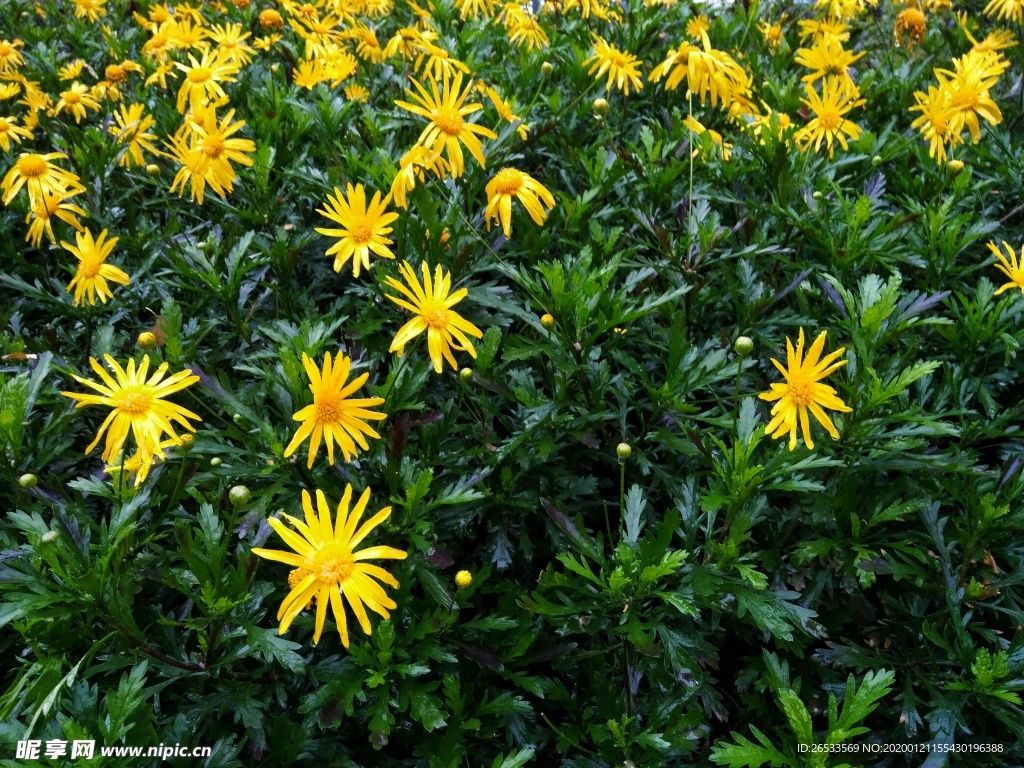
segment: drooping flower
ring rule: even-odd
[[[284,452],[284,458],[290,457],[306,439],[310,439],[307,461],[307,467],[311,469],[322,439],[326,444],[329,463],[334,464],[334,443],[338,444],[346,461],[350,461],[358,455],[359,449],[364,451],[370,449],[364,435],[379,439],[380,435],[367,424],[367,420],[384,420],[386,414],[367,409],[385,403],[383,398],[377,397],[353,399],[352,395],[365,384],[369,376],[366,372],[347,383],[351,367],[351,359],[340,351],[332,363],[331,353],[326,354],[322,370],[303,352],[302,361],[311,383],[309,387],[313,397],[313,403],[299,410],[292,418],[302,423]]]
[[[336,187],[333,196],[329,194],[325,209],[318,209],[318,213],[339,224],[342,228],[315,228],[318,233],[338,238],[338,242],[327,250],[325,256],[335,255],[333,269],[339,273],[347,262],[352,258],[353,276],[359,278],[362,268],[369,269],[370,264],[369,255],[371,251],[379,257],[393,259],[395,254],[387,247],[394,242],[385,236],[393,230],[389,224],[398,218],[398,213],[387,212],[388,198],[381,199],[381,193],[377,191],[367,206],[365,189],[361,183],[354,186],[349,182],[346,196]]]
[[[449,166],[442,156],[433,153],[427,148],[420,145],[415,145],[400,158],[400,168],[392,183],[390,194],[397,206],[404,209],[408,209],[407,194],[416,187],[417,182],[425,180],[425,170],[431,170],[439,179],[447,176]]]
[[[505,168],[497,173],[486,185],[488,201],[484,216],[489,231],[491,226],[491,219],[500,220],[505,237],[510,237],[512,214],[512,199],[518,199],[535,223],[542,226],[549,211],[555,204],[552,194],[533,177],[514,168]]]
[[[709,129],[691,115],[688,115],[683,124],[693,132],[698,137],[702,137],[706,134],[710,139],[713,146],[718,148],[724,161],[730,160],[731,156],[732,144],[724,141],[723,137],[719,132]],[[696,157],[702,153],[702,145],[703,139],[696,141],[691,141],[691,145],[695,145],[690,155]]]
[[[435,372],[441,373],[446,359],[455,370],[457,366],[451,350],[467,351],[474,359],[476,355],[475,348],[466,334],[481,339],[484,333],[450,308],[468,296],[468,290],[463,288],[451,293],[451,273],[444,273],[442,266],[438,264],[432,281],[428,264],[424,261],[422,265],[423,280],[422,285],[407,261],[398,266],[407,284],[402,283],[390,276],[385,278],[385,283],[390,287],[399,291],[406,299],[387,295],[390,300],[416,315],[397,332],[389,350],[401,356],[407,343],[425,331],[427,332],[428,350]]]
[[[55,217],[71,225],[80,232],[83,228],[77,216],[87,216],[86,211],[69,200],[79,192],[74,191],[61,195],[45,192],[42,199],[32,206],[25,220],[29,227],[25,240],[34,247],[40,246],[44,232],[52,245],[57,243],[52,227],[52,221]]]
[[[269,518],[268,523],[293,552],[254,548],[252,553],[265,559],[284,563],[294,569],[289,576],[290,591],[280,606],[277,617],[280,622],[279,634],[284,634],[298,615],[315,599],[316,609],[313,643],[319,643],[329,603],[343,644],[349,648],[348,626],[342,596],[351,608],[365,634],[372,635],[372,629],[366,607],[387,620],[397,605],[387,596],[379,581],[397,590],[399,582],[383,568],[364,562],[373,559],[405,560],[406,552],[387,546],[379,545],[357,550],[357,546],[378,526],[390,516],[391,506],[385,507],[360,526],[370,495],[370,488],[365,489],[351,510],[352,486],[347,484],[334,520],[325,493],[316,490],[316,511],[308,490],[302,493],[303,520],[283,514],[294,530],[275,518]]]
[[[912,49],[914,44],[923,44],[927,29],[927,19],[925,15],[919,8],[909,7],[900,12],[897,16],[894,26],[894,34],[896,45],[907,45],[908,49]]]
[[[725,51],[717,50],[712,47],[708,37],[705,33],[702,37],[702,48],[694,47],[688,50],[686,68],[688,91],[699,99],[701,104],[709,97],[713,107],[720,103],[726,108],[739,98],[748,99],[751,91],[751,79],[742,66]]]
[[[30,207],[42,201],[45,193],[60,195],[69,191],[84,192],[85,188],[79,183],[79,178],[74,174],[64,170],[49,161],[59,159],[66,159],[67,155],[60,153],[50,153],[43,155],[32,153],[22,153],[0,183],[0,189],[4,194],[3,203],[7,206],[24,186],[27,190]]]
[[[1003,241],[1002,245],[1006,249],[1008,256],[1004,256],[994,242],[988,243],[989,249],[997,258],[996,268],[1003,272],[1010,281],[1002,285],[995,292],[996,296],[1010,289],[1019,288],[1024,295],[1024,246],[1019,260],[1014,250],[1007,241]]]
[[[123,167],[143,166],[147,163],[142,151],[144,150],[156,156],[159,152],[152,142],[158,138],[148,130],[154,126],[154,117],[145,114],[145,106],[140,103],[126,107],[122,104],[119,111],[113,113],[115,124],[110,126],[108,130],[125,148],[117,163]]]
[[[423,130],[417,142],[437,154],[445,152],[451,168],[452,176],[457,178],[462,175],[464,168],[463,144],[484,169],[485,157],[479,136],[495,139],[497,135],[488,128],[465,121],[466,117],[483,108],[481,103],[465,103],[471,91],[470,84],[462,91],[463,74],[459,72],[451,82],[446,76],[439,91],[437,80],[429,80],[430,92],[417,81],[411,80],[417,92],[405,91],[416,104],[398,100],[394,103],[401,108],[428,119],[429,123]]]
[[[107,281],[123,285],[130,285],[130,277],[120,269],[105,262],[120,238],[106,239],[108,232],[105,228],[95,240],[88,228],[76,232],[76,245],[62,241],[61,246],[73,254],[79,260],[75,275],[67,287],[67,292],[74,291],[73,306],[80,306],[86,298],[90,305],[95,305],[97,294],[103,304],[114,296]]]
[[[583,66],[589,65],[588,74],[596,76],[599,80],[606,72],[608,76],[606,87],[608,91],[612,90],[613,85],[628,96],[631,84],[636,91],[642,90],[643,86],[639,76],[643,62],[627,51],[621,51],[597,35],[593,36],[594,55],[583,62]]]
[[[827,376],[846,364],[848,360],[837,360],[845,351],[844,347],[821,358],[827,331],[822,331],[804,356],[804,331],[800,328],[796,350],[787,336],[787,363],[785,367],[774,358],[771,361],[786,379],[785,383],[771,383],[771,392],[761,393],[758,397],[763,400],[775,403],[771,411],[772,418],[765,431],[777,439],[788,433],[790,451],[795,450],[798,438],[798,425],[802,433],[804,442],[809,449],[814,449],[809,426],[808,411],[826,429],[833,439],[839,439],[839,434],[824,408],[845,413],[853,412],[838,396],[834,388],[820,382]]]
[[[938,164],[943,164],[946,159],[947,146],[952,147],[962,140],[960,134],[951,130],[951,123],[954,113],[950,105],[951,95],[948,90],[933,86],[929,86],[927,94],[919,91],[914,93],[915,105],[908,110],[922,113],[911,124],[911,128],[917,128],[925,140],[929,142],[929,156],[935,159]]]
[[[934,73],[939,81],[940,88],[949,93],[950,121],[950,130],[957,135],[967,126],[974,143],[979,142],[981,137],[980,117],[992,125],[1002,123],[1002,115],[997,103],[990,97],[990,89],[995,85],[1001,72],[1005,69],[994,54],[973,51],[954,60],[954,71],[936,69]]]
[[[61,394],[77,401],[76,408],[92,405],[102,405],[112,409],[101,426],[94,441],[86,448],[86,455],[94,449],[105,433],[107,437],[102,457],[107,464],[113,463],[122,449],[130,431],[134,436],[136,446],[145,458],[154,455],[164,458],[161,438],[165,435],[177,445],[181,445],[182,441],[175,431],[172,422],[191,432],[196,430],[187,419],[201,420],[197,414],[163,399],[190,386],[200,379],[188,368],[164,379],[169,363],[162,363],[147,380],[150,359],[147,354],[137,369],[134,359],[129,360],[126,369],[122,368],[112,356],[106,354],[104,358],[114,377],[110,376],[94,358],[90,358],[90,365],[101,380],[102,384],[73,375],[75,380],[99,394],[67,392]]]
[[[5,74],[14,73],[24,65],[24,59],[23,55],[19,49],[24,48],[24,42],[17,38],[12,41],[7,39],[0,39],[0,74]]]
[[[845,117],[850,110],[865,103],[851,82],[826,76],[820,96],[810,83],[805,86],[808,98],[801,101],[813,111],[815,117],[795,134],[794,139],[804,152],[813,144],[816,152],[820,150],[821,144],[825,141],[831,158],[834,152],[833,142],[837,141],[845,151],[848,147],[847,137],[855,141],[861,136],[861,130],[858,125]]]

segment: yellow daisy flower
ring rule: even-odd
[[[52,227],[52,221],[55,217],[69,224],[81,232],[83,228],[77,216],[87,216],[86,211],[68,200],[79,193],[74,191],[68,194],[56,194],[45,192],[42,199],[32,206],[25,220],[29,227],[25,240],[34,247],[39,247],[45,232],[51,244],[56,244],[56,239]]]
[[[390,516],[392,507],[385,507],[364,523],[359,525],[370,498],[370,488],[365,489],[351,510],[352,486],[347,484],[333,522],[329,503],[321,490],[316,490],[316,511],[308,491],[302,491],[303,521],[286,514],[282,516],[296,529],[287,528],[278,518],[269,518],[268,523],[294,552],[255,548],[251,551],[261,558],[284,563],[294,569],[289,576],[290,591],[280,606],[277,617],[280,622],[279,634],[284,634],[294,620],[315,598],[316,610],[313,642],[318,644],[325,624],[328,603],[331,607],[343,646],[349,648],[349,633],[342,595],[347,601],[365,634],[372,635],[372,630],[366,607],[386,620],[397,605],[387,596],[379,581],[397,590],[399,582],[383,568],[364,562],[373,559],[405,560],[406,552],[387,546],[379,545],[357,550],[357,546],[378,526]]]
[[[107,281],[123,285],[130,285],[130,277],[120,269],[104,262],[111,253],[119,238],[105,239],[108,233],[105,228],[96,240],[87,228],[76,233],[76,247],[62,240],[61,246],[76,256],[78,263],[75,275],[67,287],[67,292],[74,290],[73,306],[80,306],[87,297],[89,305],[95,305],[96,295],[105,304],[108,298],[114,298]]]
[[[69,112],[74,116],[76,124],[88,115],[87,108],[96,111],[100,109],[100,104],[90,93],[89,88],[78,82],[74,82],[71,88],[61,93],[61,97],[51,112],[52,117],[65,111]]]
[[[846,364],[847,360],[835,361],[846,351],[843,347],[821,359],[827,332],[822,331],[804,356],[804,331],[800,328],[796,350],[787,336],[787,366],[783,367],[776,359],[770,360],[786,379],[786,383],[771,383],[771,391],[757,395],[760,399],[771,402],[777,401],[771,411],[772,419],[765,429],[775,439],[789,433],[789,450],[794,450],[797,444],[798,421],[806,446],[810,449],[815,448],[809,429],[808,410],[835,440],[840,436],[824,408],[846,413],[853,411],[838,397],[834,387],[820,383],[822,379]]]
[[[613,85],[628,95],[631,83],[636,91],[642,90],[643,86],[639,76],[643,62],[638,59],[630,53],[621,51],[597,35],[594,35],[593,45],[595,54],[583,62],[583,66],[591,65],[587,74],[594,75],[599,79],[606,73],[608,74],[606,89],[611,92]]]
[[[24,48],[24,42],[19,39],[12,40],[0,39],[0,73],[7,74],[16,72],[24,63],[24,59],[19,49]]]
[[[823,88],[820,96],[809,82],[805,87],[809,98],[801,101],[814,112],[815,117],[795,134],[794,139],[804,152],[814,143],[815,152],[819,151],[823,140],[826,142],[830,159],[834,154],[833,141],[838,141],[844,150],[848,149],[847,137],[855,141],[861,136],[861,129],[857,124],[846,118],[845,114],[855,107],[864,104],[865,100],[860,98],[855,86],[848,81],[827,76],[823,82]]]
[[[380,440],[380,435],[367,424],[367,420],[384,420],[386,414],[367,409],[385,403],[383,398],[377,397],[354,399],[350,397],[368,381],[368,372],[347,383],[352,360],[340,351],[333,362],[330,353],[326,354],[322,370],[303,352],[302,361],[311,382],[309,388],[313,396],[313,403],[294,414],[293,418],[301,424],[284,452],[285,459],[293,455],[302,443],[310,439],[306,466],[311,469],[322,439],[326,443],[329,464],[334,464],[334,443],[338,444],[346,461],[350,461],[358,455],[359,449],[366,451],[369,447],[364,435]]]
[[[385,283],[405,296],[408,301],[391,295],[386,295],[391,301],[417,315],[398,331],[389,349],[400,357],[406,344],[421,333],[427,332],[428,350],[435,372],[442,373],[444,360],[448,361],[454,369],[458,367],[451,352],[454,349],[468,352],[472,358],[476,357],[475,347],[465,334],[481,339],[484,333],[450,308],[468,296],[468,291],[464,288],[451,293],[451,273],[445,274],[441,265],[437,265],[433,282],[426,261],[422,265],[423,281],[422,285],[408,262],[403,262],[399,267],[407,286],[390,276],[385,278]]]
[[[99,394],[67,392],[61,394],[77,401],[76,409],[93,404],[113,408],[102,424],[95,439],[86,450],[86,455],[95,448],[105,433],[107,437],[102,457],[107,464],[111,464],[118,456],[131,430],[138,450],[146,457],[154,455],[164,457],[161,438],[166,434],[177,446],[182,444],[181,438],[175,433],[172,421],[191,432],[196,431],[187,419],[201,420],[198,415],[163,398],[190,386],[200,379],[188,368],[164,379],[169,363],[162,363],[147,380],[150,359],[147,354],[136,370],[135,359],[129,360],[125,370],[109,354],[103,357],[115,378],[110,376],[94,358],[90,358],[90,365],[101,380],[102,384],[73,375],[75,380]]]
[[[93,22],[97,21],[106,13],[105,4],[106,0],[74,0],[75,10],[75,16],[78,18],[86,18]]]
[[[71,190],[79,192],[85,191],[77,176],[49,162],[56,159],[66,159],[67,155],[60,153],[50,153],[42,155],[33,153],[22,153],[0,183],[0,189],[4,194],[3,203],[8,206],[23,186],[27,189],[30,207],[43,199],[44,193],[61,194]]]
[[[471,84],[463,91],[462,86],[463,75],[459,72],[451,82],[445,76],[440,92],[437,81],[430,79],[431,92],[427,91],[417,80],[411,80],[418,93],[405,91],[417,104],[396,100],[395,104],[401,108],[428,119],[430,123],[423,130],[417,143],[427,147],[435,154],[446,153],[453,177],[457,178],[462,175],[464,168],[463,144],[484,169],[485,159],[479,136],[495,139],[496,135],[493,131],[465,120],[467,116],[481,109],[482,105],[478,103],[465,103],[472,89]]]
[[[1022,247],[1021,259],[1019,261],[1013,249],[1005,240],[1002,244],[1006,250],[1009,258],[1003,255],[994,242],[987,243],[990,250],[997,258],[998,262],[995,266],[1009,278],[1010,282],[1004,284],[995,291],[996,296],[1010,289],[1019,288],[1024,295],[1024,247]]]
[[[204,52],[200,62],[191,54],[188,55],[190,64],[175,63],[176,67],[185,73],[178,95],[176,106],[178,112],[184,114],[186,105],[195,112],[210,102],[221,103],[227,100],[227,96],[220,84],[222,82],[235,82],[235,76],[241,67],[239,63],[226,57],[218,50]]]
[[[12,138],[17,144],[21,143],[22,138],[33,139],[33,134],[31,130],[17,125],[16,118],[0,116],[0,146],[5,152],[10,151]]]
[[[542,226],[549,210],[554,207],[555,202],[551,193],[533,177],[514,168],[505,168],[497,173],[486,185],[488,201],[485,213],[485,221],[489,231],[492,218],[500,220],[506,238],[510,237],[512,213],[512,199],[518,199],[535,223]]]
[[[126,145],[117,163],[123,167],[142,166],[146,164],[142,149],[154,155],[160,154],[159,150],[151,143],[158,136],[147,131],[154,126],[154,117],[144,114],[144,104],[134,104],[128,107],[122,104],[119,111],[113,113],[115,124],[109,127],[109,133],[116,137],[120,144]]]
[[[316,228],[317,232],[332,237],[339,238],[338,242],[326,251],[327,256],[335,255],[333,270],[339,273],[351,257],[354,277],[358,278],[363,268],[370,269],[369,255],[371,251],[381,258],[393,259],[396,255],[387,247],[394,242],[385,236],[393,230],[388,225],[399,217],[397,213],[387,212],[388,198],[381,199],[381,193],[376,191],[368,206],[363,185],[348,183],[346,196],[336,186],[334,196],[330,195],[324,209],[317,209],[318,213],[339,224],[341,228]]]
[[[929,86],[927,94],[919,91],[914,93],[915,105],[910,107],[909,111],[922,113],[911,124],[912,128],[918,129],[925,140],[929,142],[929,156],[933,158],[940,164],[945,163],[947,146],[952,147],[962,140],[960,134],[951,130],[951,123],[954,113],[950,105],[951,95],[948,90],[933,86]]]

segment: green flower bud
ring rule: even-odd
[[[603,98],[598,98],[593,101],[593,111],[596,116],[603,117],[608,113],[609,108],[609,104],[607,100]]]
[[[25,489],[33,489],[38,483],[38,477],[32,473],[25,473],[19,479],[19,485]]]
[[[210,461],[210,465],[215,468],[221,466],[222,461],[219,457],[213,457]]]
[[[739,354],[744,356],[749,354],[753,351],[754,343],[752,339],[746,336],[738,336],[734,343],[734,350]]]
[[[246,486],[238,485],[230,489],[229,494],[229,499],[232,505],[236,507],[246,504],[250,500],[251,492]]]
[[[622,442],[617,445],[616,450],[617,455],[619,459],[623,460],[628,459],[631,455],[632,451],[631,447],[628,443]]]
[[[473,377],[473,369],[466,367],[461,369],[459,374],[462,381],[466,382],[470,382]]]
[[[554,69],[553,65],[550,62],[546,61],[542,64],[541,69],[542,73],[545,77],[549,76],[553,73]]]
[[[139,346],[146,350],[151,350],[157,345],[157,338],[155,334],[149,331],[147,331],[139,334],[137,341]]]

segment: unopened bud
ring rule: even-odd
[[[232,417],[233,422],[236,424],[243,424],[244,418],[240,413],[235,413]]]
[[[609,104],[607,100],[603,98],[598,98],[593,101],[593,111],[596,116],[603,117],[608,113],[609,108]]]
[[[872,156],[871,162],[872,166],[878,166],[883,162],[883,158],[878,155]]]
[[[210,465],[215,468],[221,466],[222,462],[221,457],[213,457],[210,461]]]
[[[194,436],[191,434],[183,434],[180,439],[181,439],[181,447],[187,450],[191,448],[194,443]]]
[[[460,589],[464,589],[468,587],[472,584],[472,576],[470,572],[466,570],[460,570],[455,577],[456,584]]]
[[[137,341],[138,345],[147,350],[151,350],[156,346],[157,342],[156,336],[153,332],[147,331],[139,334]]]
[[[741,355],[748,355],[753,351],[754,343],[750,337],[744,336],[738,336],[734,343],[734,350]]]
[[[459,374],[462,381],[467,382],[471,381],[473,377],[473,370],[467,367],[461,369]]]
[[[43,534],[41,538],[41,542],[45,544],[51,544],[57,541],[59,537],[58,532],[50,530]]]
[[[246,486],[241,485],[230,488],[229,495],[229,499],[231,504],[236,507],[246,504],[250,500],[251,494],[249,489]]]
[[[147,174],[150,176],[156,176],[160,174],[160,167],[156,164],[148,164],[145,169]]]
[[[963,161],[954,159],[947,162],[947,170],[951,176],[956,176],[964,169],[965,165]]]
[[[549,313],[545,313],[541,318],[541,323],[544,328],[549,330],[553,328],[555,324],[554,317]]]
[[[623,460],[628,459],[631,455],[632,451],[631,447],[628,443],[622,442],[617,445],[616,449],[616,453],[619,459]]]
[[[546,77],[551,75],[554,69],[553,65],[549,62],[545,60],[541,67],[542,74]]]
[[[32,473],[25,473],[19,479],[19,485],[25,489],[33,489],[38,483],[38,477]]]

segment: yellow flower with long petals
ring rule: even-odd
[[[24,65],[24,58],[19,49],[24,48],[24,42],[19,39],[12,40],[0,39],[0,74],[7,74],[17,72],[18,69]]]
[[[832,37],[825,37],[809,48],[800,48],[795,55],[795,62],[812,71],[802,78],[802,82],[813,83],[820,79],[830,75],[844,79],[850,80],[849,69],[857,60],[864,56],[865,52],[855,52],[846,50],[840,41]]]
[[[74,82],[71,88],[61,93],[61,98],[54,107],[51,114],[56,115],[66,111],[74,116],[76,124],[87,116],[87,108],[96,111],[100,109],[100,104],[90,93],[89,88],[78,82]]]
[[[464,168],[463,144],[484,169],[485,158],[479,136],[495,139],[497,135],[491,130],[464,120],[467,116],[482,109],[482,103],[465,103],[472,89],[470,84],[462,91],[463,74],[459,72],[451,82],[446,76],[440,91],[436,80],[428,80],[432,90],[428,92],[417,80],[411,80],[417,92],[405,91],[417,104],[396,100],[395,104],[401,108],[428,119],[430,123],[424,128],[417,142],[437,154],[446,153],[453,177],[457,178],[462,175]]]
[[[837,141],[844,150],[848,149],[847,137],[854,141],[860,138],[861,129],[858,125],[845,117],[850,110],[865,103],[864,99],[860,98],[856,88],[850,81],[827,76],[823,82],[822,94],[820,96],[810,83],[805,86],[808,98],[801,101],[813,111],[815,117],[795,134],[794,139],[804,152],[813,144],[816,152],[820,150],[822,140],[826,142],[830,159],[834,152],[833,142]]]
[[[358,455],[359,449],[366,451],[369,447],[364,435],[379,439],[380,435],[367,424],[367,420],[384,420],[386,414],[367,409],[385,403],[383,398],[377,397],[354,399],[350,397],[368,381],[369,373],[364,373],[348,383],[352,360],[340,351],[333,362],[330,352],[326,354],[322,370],[303,352],[303,365],[310,379],[309,389],[313,395],[313,403],[299,410],[292,418],[302,423],[284,452],[284,458],[290,457],[306,439],[310,440],[306,467],[311,468],[320,446],[321,438],[326,443],[329,464],[334,464],[334,443],[338,444],[346,461],[350,461]]]
[[[154,117],[145,114],[144,104],[133,104],[128,107],[122,104],[119,111],[113,113],[115,124],[110,126],[108,130],[125,147],[118,161],[119,165],[124,167],[141,166],[146,164],[143,149],[154,155],[161,154],[151,142],[158,137],[148,130],[154,126]]]
[[[929,142],[929,156],[935,159],[938,164],[945,164],[947,145],[951,147],[962,141],[959,131],[955,132],[950,128],[954,112],[950,105],[951,95],[948,90],[929,85],[927,94],[919,91],[914,93],[915,105],[910,107],[909,111],[916,111],[922,114],[911,123],[911,128],[917,128],[925,140]]]
[[[950,120],[950,130],[958,136],[966,125],[975,144],[982,138],[979,116],[992,125],[1002,123],[1002,115],[997,103],[990,97],[990,88],[995,85],[1001,72],[1005,68],[996,55],[989,52],[972,51],[954,60],[954,71],[936,69],[934,73],[939,81],[940,88],[949,94]]]
[[[393,259],[396,255],[387,247],[394,242],[385,236],[393,230],[388,225],[399,217],[397,213],[387,212],[388,198],[381,199],[381,194],[377,190],[368,206],[363,184],[353,186],[350,182],[347,186],[347,195],[343,195],[340,189],[336,188],[334,196],[329,194],[325,209],[317,209],[318,213],[339,224],[341,228],[316,228],[317,232],[332,237],[339,238],[337,243],[327,250],[325,256],[335,255],[333,269],[339,273],[347,262],[352,258],[353,274],[358,279],[363,268],[370,269],[369,255],[371,251],[379,257]]]
[[[185,73],[178,95],[176,105],[178,112],[184,114],[187,106],[193,111],[197,111],[211,102],[218,106],[228,99],[220,83],[225,82],[235,82],[235,76],[240,68],[239,62],[229,58],[218,50],[204,52],[201,60],[197,60],[192,54],[188,54],[189,64],[175,63],[176,67]]]
[[[0,116],[0,146],[5,152],[10,151],[12,138],[17,145],[21,143],[22,138],[33,139],[33,134],[31,130],[17,125],[16,118]]]
[[[78,18],[86,18],[92,22],[96,22],[106,13],[105,4],[106,0],[74,0],[75,10],[75,16]]]
[[[512,213],[512,199],[518,199],[535,223],[543,226],[548,210],[554,207],[555,202],[551,193],[533,177],[514,168],[505,168],[497,173],[486,185],[488,201],[485,213],[485,220],[490,231],[492,217],[500,221],[506,238],[510,237]]]
[[[253,554],[268,560],[284,563],[294,569],[289,576],[290,591],[278,610],[279,634],[284,634],[298,615],[315,599],[316,609],[313,642],[318,644],[324,627],[328,603],[331,607],[343,646],[349,648],[349,636],[343,595],[366,635],[373,634],[366,608],[386,619],[397,605],[387,596],[379,581],[397,590],[399,582],[383,568],[366,562],[373,559],[403,560],[408,556],[406,552],[387,546],[379,545],[357,550],[357,546],[378,526],[391,515],[391,506],[383,508],[363,524],[359,525],[370,498],[370,488],[365,489],[351,510],[352,486],[347,484],[334,520],[325,493],[316,490],[316,511],[308,491],[302,491],[303,521],[284,513],[284,518],[293,526],[294,531],[276,518],[269,518],[268,523],[293,552],[254,548]]]
[[[765,431],[777,439],[789,433],[789,450],[795,450],[798,438],[798,424],[802,433],[804,442],[809,449],[814,449],[809,426],[808,410],[835,440],[839,438],[839,433],[824,409],[847,413],[853,412],[838,396],[834,388],[821,382],[825,377],[845,365],[847,360],[837,360],[846,350],[842,348],[822,358],[827,331],[822,331],[804,356],[804,333],[801,327],[796,350],[787,336],[787,366],[783,366],[774,357],[771,361],[786,379],[785,383],[771,383],[771,391],[757,395],[760,399],[775,403],[771,411],[772,418]]]
[[[130,431],[134,436],[136,446],[145,458],[154,455],[164,458],[161,438],[164,434],[178,446],[183,442],[175,431],[172,422],[191,432],[196,431],[187,419],[201,420],[198,415],[164,398],[190,386],[200,380],[189,368],[165,378],[169,363],[162,363],[147,380],[150,359],[147,354],[137,369],[133,358],[129,360],[126,369],[122,368],[112,356],[106,354],[104,358],[114,377],[110,376],[93,357],[89,363],[103,384],[72,375],[75,380],[99,394],[67,392],[61,394],[77,401],[76,408],[92,405],[102,405],[112,408],[99,430],[95,439],[86,450],[86,455],[95,448],[105,433],[107,438],[101,459],[111,465],[122,449]]]
[[[481,339],[484,333],[450,308],[468,296],[468,290],[464,288],[451,293],[451,273],[444,273],[442,266],[438,264],[432,281],[428,265],[424,260],[422,264],[423,281],[422,285],[408,262],[403,262],[399,267],[406,285],[389,276],[385,278],[385,283],[405,296],[409,300],[387,295],[390,300],[417,315],[399,330],[388,350],[402,356],[406,344],[421,333],[427,332],[428,350],[435,372],[441,373],[446,359],[455,370],[457,366],[451,350],[467,351],[474,359],[476,355],[475,348],[466,334]]]
[[[25,240],[35,247],[40,246],[44,232],[52,245],[57,243],[52,227],[52,221],[55,217],[71,225],[78,231],[82,231],[83,227],[79,221],[77,216],[87,216],[86,211],[68,200],[79,193],[75,191],[62,195],[45,192],[43,198],[32,206],[24,222],[30,225]]]
[[[77,257],[78,263],[75,275],[67,287],[67,292],[74,290],[73,306],[80,306],[87,297],[89,305],[95,305],[96,295],[105,304],[108,298],[114,297],[107,281],[123,285],[130,285],[130,277],[120,269],[105,262],[120,238],[106,239],[108,232],[105,228],[95,240],[88,228],[76,233],[76,246],[62,241],[61,246]]]
[[[1008,242],[1002,240],[1002,244],[1007,251],[1008,257],[1004,256],[994,242],[987,243],[990,251],[997,257],[998,261],[995,266],[1009,278],[1010,282],[1004,284],[995,291],[996,296],[1010,289],[1019,288],[1024,295],[1024,247],[1022,247],[1020,261]]]
[[[1008,19],[1018,24],[1024,23],[1024,0],[990,0],[982,12],[988,16],[995,16],[1001,21]]]
[[[3,203],[7,206],[24,186],[27,190],[30,207],[42,201],[45,193],[60,195],[69,191],[84,192],[85,188],[79,183],[79,179],[75,174],[63,170],[49,161],[57,159],[66,159],[67,155],[60,153],[50,153],[43,155],[32,153],[22,153],[0,183],[0,189],[4,194]]]
[[[607,72],[608,78],[605,89],[611,92],[613,85],[628,96],[631,84],[636,91],[642,90],[643,86],[639,76],[643,62],[627,51],[621,51],[597,35],[594,35],[593,43],[594,55],[583,62],[583,66],[589,65],[588,74],[595,76],[599,79]]]
[[[415,145],[400,158],[400,168],[392,183],[390,194],[397,206],[404,209],[408,209],[407,194],[416,187],[417,181],[425,180],[425,169],[429,169],[439,178],[446,178],[448,171],[448,165],[442,156],[433,153],[427,148],[420,145]]]

